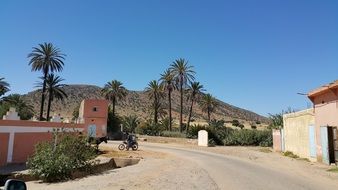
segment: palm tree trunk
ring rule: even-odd
[[[113,109],[112,111],[113,113],[113,118],[115,118],[115,108],[116,100],[114,96],[112,101]]]
[[[44,74],[44,79],[42,93],[41,101],[40,110],[40,118],[39,118],[41,122],[43,119],[43,115],[44,105],[45,99],[46,83],[47,74],[48,74],[46,71]]]
[[[168,97],[169,107],[169,130],[172,131],[172,117],[171,108],[172,110],[171,105],[171,90],[168,91],[168,95],[169,99]]]
[[[191,102],[191,106],[190,107],[188,121],[187,126],[186,133],[188,133],[188,128],[189,128],[192,115],[192,112],[194,101],[193,97],[191,100],[193,100]]]
[[[181,94],[180,101],[180,132],[182,132],[183,118],[183,82],[181,79],[180,86],[180,90]]]
[[[157,118],[158,112],[158,106],[157,97],[155,94],[154,103],[154,121],[156,125],[158,122],[158,116]]]
[[[209,108],[208,111],[208,121],[210,125],[211,117],[211,113]]]
[[[49,121],[50,113],[51,104],[53,95],[51,89],[49,92],[49,97],[47,111],[47,116],[46,120]]]

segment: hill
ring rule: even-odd
[[[52,103],[51,112],[59,114],[65,118],[72,118],[72,113],[79,105],[83,99],[103,99],[100,93],[101,89],[100,87],[91,85],[69,85],[63,89],[68,94],[68,98],[62,101],[56,100]],[[134,114],[142,118],[149,118],[151,114],[149,107],[151,103],[148,97],[144,91],[128,91],[128,95],[124,101],[118,102],[116,109],[118,114],[122,116]],[[219,100],[217,100],[220,105],[212,115],[212,119],[222,119],[228,121],[235,119],[251,122],[259,121],[263,123],[267,123],[268,119],[253,112],[230,105]],[[39,105],[41,97],[41,93],[38,91],[33,91],[23,96],[24,99],[33,106],[36,114],[39,114]],[[178,119],[179,115],[179,92],[173,92],[173,101],[172,105],[173,111],[173,117]],[[201,110],[197,104],[194,108],[194,116],[195,121],[205,121],[207,117]],[[187,118],[188,112],[188,103],[184,108],[185,113],[184,118]],[[167,103],[166,99],[162,102],[166,105]]]

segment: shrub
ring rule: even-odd
[[[87,145],[87,141],[85,137],[77,135],[73,133],[67,133],[63,132],[59,133],[57,131],[53,133],[53,142],[43,142],[36,145],[34,155],[28,159],[28,164],[27,164],[31,174],[47,182],[52,182],[64,180],[69,179],[73,171],[79,170],[90,171],[91,167],[94,163],[92,160],[96,156],[95,149],[92,147]]]
[[[181,133],[178,131],[163,131],[161,134],[161,136],[166,137],[182,138],[186,138],[186,134],[182,133]]]
[[[161,135],[161,133],[166,129],[159,123],[155,124],[152,120],[148,120],[145,122],[140,124],[139,127],[136,128],[136,133],[143,135],[157,136]]]
[[[188,131],[187,134],[187,138],[191,138],[195,139],[198,138],[198,131],[202,130],[206,130],[206,127],[203,125],[192,125],[194,126],[190,126]]]
[[[261,131],[257,130],[254,130],[244,129],[242,130],[234,130],[227,135],[224,139],[223,141],[224,145],[229,145],[254,146],[262,146],[266,147],[268,146],[272,146],[272,134],[270,130]]]
[[[290,151],[287,151],[283,153],[283,155],[291,158],[295,158],[295,159],[299,158],[299,156],[294,154],[294,153]]]

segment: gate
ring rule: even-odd
[[[315,133],[315,126],[311,125],[309,125],[309,139],[310,157],[315,158],[317,157],[316,152],[316,148]]]
[[[96,125],[89,125],[88,128],[88,136],[91,137],[96,137]]]

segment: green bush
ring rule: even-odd
[[[186,134],[182,133],[181,133],[178,131],[163,131],[161,134],[161,136],[166,137],[181,138],[186,138]]]
[[[192,125],[194,126],[190,126],[188,131],[187,134],[187,138],[191,138],[196,139],[198,138],[198,131],[202,130],[206,130],[206,127],[203,125]]]
[[[234,130],[227,135],[224,139],[223,141],[224,145],[232,145],[251,146],[263,146],[265,147],[272,146],[272,134],[270,130],[266,130],[262,131],[256,130],[242,129],[244,130]]]
[[[155,124],[152,120],[148,120],[145,122],[140,124],[136,129],[136,133],[142,135],[159,136],[165,129],[165,127],[161,124],[159,123]]]
[[[94,148],[88,145],[85,137],[77,135],[73,133],[58,132],[54,132],[53,138],[53,142],[43,142],[36,145],[34,155],[28,159],[28,164],[27,164],[31,174],[47,182],[54,182],[69,179],[72,173],[78,170],[90,171],[91,168],[94,163],[91,159],[95,158],[96,153]]]

